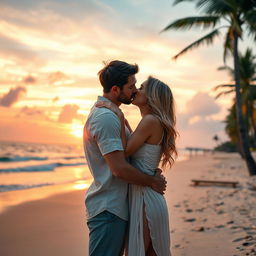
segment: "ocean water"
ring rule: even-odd
[[[31,143],[9,142],[0,142],[0,193],[3,192],[17,190],[23,190],[38,187],[72,183],[82,181],[90,181],[92,178],[85,159],[82,145],[55,145]],[[189,154],[187,150],[179,150],[179,155],[178,162],[187,159]]]
[[[37,187],[68,183],[86,179],[91,177],[86,162],[82,146],[66,145],[55,145],[31,143],[9,142],[0,142],[0,192],[2,192],[27,189]]]

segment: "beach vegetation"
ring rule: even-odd
[[[192,28],[198,28],[203,30],[208,29],[213,29],[202,37],[190,44],[173,57],[175,60],[189,51],[197,48],[205,44],[209,45],[213,44],[215,38],[219,37],[222,31],[225,31],[224,42],[224,47],[223,58],[225,64],[227,57],[232,57],[233,61],[233,65],[235,86],[235,96],[236,102],[235,107],[237,126],[239,137],[239,141],[242,155],[247,165],[248,171],[250,175],[256,175],[256,163],[251,154],[248,134],[246,131],[246,124],[242,109],[241,80],[240,64],[238,51],[239,47],[239,42],[246,36],[251,37],[253,41],[256,41],[256,4],[255,0],[175,0],[174,5],[186,2],[195,3],[196,8],[203,12],[201,16],[187,17],[175,20],[163,29],[162,31],[173,30],[189,30]]]
[[[256,107],[255,103],[256,101],[256,55],[253,54],[252,50],[248,48],[243,56],[240,52],[239,57],[240,64],[239,67],[240,69],[241,89],[242,113],[244,117],[246,127],[246,131],[248,135],[249,139],[249,143],[251,148],[256,148],[256,117],[255,119]],[[229,109],[229,113],[226,118],[225,123],[226,123],[225,130],[232,142],[239,144],[239,139],[236,118],[235,108],[236,102],[236,98],[234,98],[232,107]],[[225,65],[218,68],[218,70],[222,70],[226,71],[230,74],[232,82],[231,84],[222,84],[215,87],[214,88],[215,91],[219,91],[216,98],[230,94],[235,94],[235,90],[234,75],[234,68]]]
[[[230,153],[237,152],[237,146],[236,144],[229,141],[225,141],[227,142],[224,142],[215,147],[214,150],[215,151]]]

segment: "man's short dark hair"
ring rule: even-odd
[[[98,72],[100,82],[103,87],[103,89],[104,93],[108,93],[113,86],[118,86],[122,90],[124,85],[128,82],[128,76],[136,74],[139,70],[139,68],[137,64],[132,65],[122,61],[116,60],[106,63],[105,67]]]

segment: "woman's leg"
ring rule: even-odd
[[[148,249],[151,242],[150,231],[148,225],[148,223],[145,212],[145,206],[144,204],[143,211],[143,229],[144,245],[145,251],[146,253]]]
[[[152,244],[152,242],[151,242],[147,252],[146,255],[149,256],[157,256],[157,255],[154,250]]]
[[[157,256],[155,252],[154,251],[152,244],[152,242],[151,240],[149,227],[145,212],[145,206],[144,204],[143,211],[143,228],[144,244],[145,252],[146,256]]]

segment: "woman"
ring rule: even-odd
[[[101,102],[96,105],[99,107],[107,107],[116,113],[120,119],[122,130],[121,135],[126,157],[131,156],[131,164],[145,173],[153,176],[161,160],[161,167],[164,168],[168,165],[172,165],[177,154],[175,143],[177,135],[175,128],[175,119],[173,97],[171,90],[167,85],[155,78],[149,77],[140,87],[132,103],[139,107],[142,118],[137,128],[126,141],[125,130],[125,126],[129,127],[120,109],[112,103],[107,103]],[[165,199],[162,195],[156,192],[149,187],[142,187],[131,183],[129,191],[129,201],[130,213],[129,228],[128,251],[128,256],[141,256],[148,255],[167,256],[171,255],[170,250],[170,236],[168,210]]]

